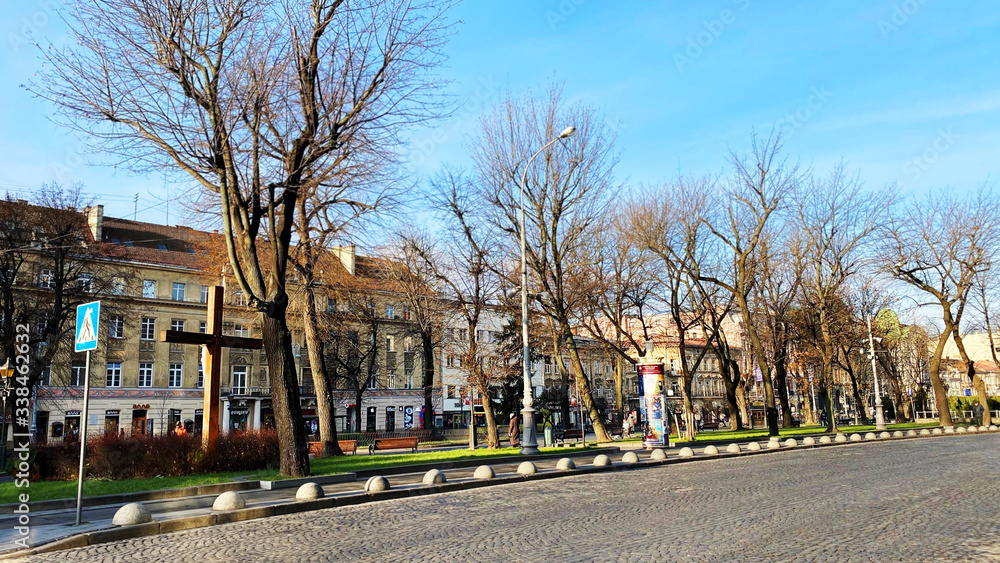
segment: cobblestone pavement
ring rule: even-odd
[[[857,561],[1000,560],[1000,435],[991,434],[874,443],[545,480],[262,519],[95,546],[32,557],[29,561],[383,561],[703,561],[818,560]]]

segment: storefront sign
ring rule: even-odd
[[[119,416],[120,414],[120,410],[106,410],[105,414],[107,415],[105,416]]]
[[[66,416],[69,417],[78,417],[82,414],[80,410],[69,410],[71,411],[66,411]]]

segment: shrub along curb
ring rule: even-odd
[[[959,436],[969,437],[969,433],[952,435],[908,436],[873,441],[821,444],[735,453],[722,452],[714,456],[697,455],[689,458],[673,457],[662,460],[643,460],[637,463],[616,462],[607,466],[581,466],[572,470],[549,470],[531,475],[510,475],[489,480],[472,480],[428,486],[422,485],[373,493],[359,493],[342,496],[248,508],[238,510],[108,529],[75,535],[33,548],[0,554],[0,559],[9,559],[152,535],[246,520],[396,499],[467,490],[482,487],[611,471],[629,471],[658,466],[698,462],[718,461],[723,459],[790,452],[801,452],[819,448],[867,446],[884,442],[926,438],[939,438]]]

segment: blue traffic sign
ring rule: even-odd
[[[81,352],[93,350],[97,348],[100,311],[100,301],[95,301],[90,303],[82,304],[77,307],[77,313],[75,337],[75,352]]]

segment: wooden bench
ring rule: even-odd
[[[620,426],[606,426],[605,428],[607,432],[609,437],[613,437],[618,436],[616,437],[623,438],[623,427],[619,425]]]
[[[702,425],[702,429],[705,430],[718,430],[719,428],[719,423],[717,422],[704,422]]]
[[[350,453],[355,456],[357,447],[357,440],[343,440],[337,443],[344,454]],[[321,457],[323,454],[323,442],[309,442],[309,453],[317,457]]]
[[[418,437],[405,437],[403,438],[376,438],[373,443],[369,446],[369,453],[372,454],[378,450],[404,449],[408,448],[411,449],[412,453],[416,453],[418,445]]]
[[[574,440],[579,441],[583,439],[583,431],[580,429],[568,429],[562,432],[555,432],[554,438],[555,444],[560,442],[565,443],[565,440]]]

